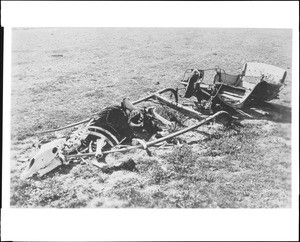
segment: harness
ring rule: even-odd
[[[126,136],[130,135],[130,128],[127,122],[128,118],[124,108],[117,106],[112,106],[106,108],[101,112],[97,116],[88,127],[88,134],[91,135],[86,138],[86,140],[93,139],[94,136],[98,137],[102,135],[106,137],[110,146],[114,146],[120,143]]]

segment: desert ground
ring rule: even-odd
[[[12,34],[11,128],[11,197],[10,203],[12,207],[99,208],[125,208],[129,207],[154,208],[282,208],[291,207],[291,122],[292,54],[292,31],[288,29],[230,29],[178,28],[14,28]],[[185,70],[189,68],[208,68],[221,67],[229,73],[237,74],[245,63],[250,61],[268,63],[288,70],[284,89],[280,92],[279,99],[271,102],[281,106],[280,111],[269,116],[259,115],[252,118],[243,118],[239,127],[228,128],[218,123],[213,122],[180,136],[180,142],[161,148],[149,148],[153,154],[150,158],[144,150],[135,150],[123,155],[117,154],[110,158],[132,158],[137,164],[136,171],[120,170],[107,173],[103,172],[97,167],[80,161],[59,167],[44,176],[24,180],[20,180],[20,174],[35,151],[33,145],[38,141],[53,140],[60,132],[36,136],[34,132],[60,127],[88,118],[106,106],[120,103],[125,96],[135,100],[166,87],[176,87],[180,81]],[[193,124],[196,120],[184,118],[180,114],[172,113],[186,126]]]

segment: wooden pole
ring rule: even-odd
[[[198,112],[192,109],[186,107],[178,103],[168,100],[168,99],[161,96],[157,94],[154,94],[153,96],[160,101],[166,105],[172,108],[188,115],[199,120],[202,120],[203,118],[203,116]]]
[[[206,123],[217,117],[222,114],[230,115],[225,111],[220,111],[210,116],[203,120],[199,123],[190,127],[188,127],[186,128],[173,133],[166,136],[146,143],[146,147],[150,147],[158,143],[162,142],[166,140],[177,136],[197,128]],[[144,148],[143,145],[137,145],[135,146],[131,146],[119,149],[114,149],[102,152],[103,154],[107,154],[117,152],[123,152],[138,148]],[[93,156],[97,153],[93,152],[91,153],[82,154],[66,155],[66,158],[73,157]]]

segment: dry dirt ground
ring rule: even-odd
[[[291,207],[291,127],[290,110],[291,106],[292,30],[266,29],[220,29],[154,28],[19,28],[12,31],[11,153],[11,207],[101,207],[236,208],[258,208]],[[182,143],[159,149],[150,148],[154,155],[150,157],[142,150],[130,152],[124,156],[135,160],[138,171],[121,170],[110,173],[101,172],[98,167],[80,162],[60,167],[47,175],[21,181],[18,176],[27,164],[27,160],[34,152],[33,144],[38,140],[31,132],[59,127],[88,118],[103,107],[113,104],[119,104],[123,97],[128,97],[134,100],[165,87],[176,87],[187,68],[209,68],[218,66],[230,73],[238,73],[246,61],[262,62],[278,66],[287,70],[286,86],[280,94],[280,99],[273,102],[282,106],[281,111],[267,117],[258,115],[251,119],[245,119],[241,122],[244,127],[227,128],[217,123],[211,123],[179,137]],[[56,138],[56,133],[38,137],[44,140]],[[186,125],[192,125],[196,120],[181,120]]]

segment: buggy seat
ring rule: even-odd
[[[282,86],[285,80],[287,73],[284,69],[271,65],[263,63],[252,62],[248,62],[244,64],[241,74],[234,75],[225,73],[217,72],[214,78],[214,83],[221,83],[232,86],[237,87],[243,87],[247,89],[249,88],[251,89],[262,80],[267,82],[272,85],[272,84]]]
[[[229,101],[232,102],[233,106],[242,107],[251,94],[251,99],[254,99],[262,101],[269,101],[273,99],[278,97],[278,94],[284,83],[287,73],[284,69],[272,65],[261,63],[252,62],[248,62],[244,64],[241,74],[234,75],[223,72],[217,71],[217,72],[214,78],[214,84],[222,84],[222,87],[219,92],[219,97],[223,100],[229,103]]]

